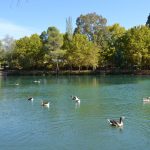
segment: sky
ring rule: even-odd
[[[150,12],[150,0],[1,0],[0,3],[0,39],[2,39],[8,35],[14,38],[14,39],[18,39],[25,36],[29,36],[36,33],[41,35],[41,32],[46,31],[48,27],[55,26],[61,33],[65,33],[66,29],[66,19],[70,17],[72,18],[72,24],[74,29],[76,26],[76,20],[81,14],[84,15],[95,12],[96,14],[101,16],[107,19],[107,25],[112,25],[118,23],[127,29],[129,29],[132,27],[145,24],[148,16]]]

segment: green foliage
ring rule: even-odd
[[[150,27],[150,14],[149,14],[146,24],[146,26]]]
[[[91,67],[96,68],[98,64],[98,61],[99,51],[96,45],[93,43],[89,41],[88,41],[86,36],[81,34],[75,34],[73,37],[72,43],[70,49],[67,50],[67,55],[68,55],[67,59],[68,63],[73,64],[73,65],[78,67],[80,71],[81,67],[88,67],[86,68]]]
[[[4,62],[5,54],[4,50],[2,46],[2,42],[0,40],[0,64]]]
[[[58,72],[62,68],[69,69],[94,69],[102,67],[108,68],[117,67],[131,69],[150,69],[150,30],[149,26],[150,22],[150,14],[145,26],[140,26],[134,27],[126,31],[124,27],[121,27],[118,23],[111,26],[106,26],[107,20],[100,15],[98,15],[95,13],[90,13],[85,15],[81,15],[77,18],[76,23],[77,26],[73,35],[72,26],[72,21],[70,17],[66,20],[66,32],[63,36],[56,27],[49,27],[47,31],[43,31],[40,36],[36,34],[34,34],[29,37],[23,37],[18,40],[14,41],[12,37],[6,36],[0,44],[0,63],[5,62],[9,63],[10,68],[25,69],[54,69]]]
[[[102,67],[111,67],[115,66],[115,62],[117,45],[117,40],[125,33],[125,29],[118,24],[114,24],[114,25],[103,28],[103,30],[99,30],[99,31],[95,36],[96,42],[100,49],[101,56],[100,58],[99,65]]]
[[[4,50],[3,50],[2,46],[2,42],[0,40],[0,62],[2,59],[2,54]]]
[[[55,27],[49,27],[47,30],[47,32],[43,31],[41,35],[40,36],[41,39],[43,44],[43,50],[45,53],[44,60],[44,64],[45,64],[48,69],[49,67],[49,69],[53,67],[53,64],[54,66],[56,62],[57,64],[57,70],[59,70],[58,62],[58,58],[57,56],[56,58],[56,53],[58,57],[60,50],[63,44],[63,38],[62,34],[60,34],[59,30]]]
[[[101,16],[96,14],[97,13],[91,13],[84,15],[79,15],[81,16],[77,18],[76,22],[77,28],[75,29],[75,33],[83,34],[87,36],[89,40],[90,41],[94,41],[94,35],[105,27],[106,25],[107,20]]]
[[[106,59],[107,60],[109,65],[111,64],[111,66],[120,66],[121,62],[121,59],[122,55],[119,50],[121,50],[117,47],[119,47],[120,43],[119,41],[125,33],[126,31],[124,27],[122,27],[118,24],[113,24],[115,25],[109,26],[107,28],[109,32],[110,38],[108,42],[109,44],[108,58],[107,56]]]
[[[61,48],[64,49],[70,49],[72,42],[72,38],[69,37],[71,36],[67,33],[63,35],[63,44]]]
[[[59,31],[56,27],[49,27],[47,30],[47,32],[43,31],[41,35],[40,36],[41,39],[44,45],[43,45],[45,50],[50,51],[52,51],[58,49],[62,46],[63,42],[63,38]]]
[[[40,65],[41,50],[42,44],[40,38],[37,34],[34,34],[29,37],[24,37],[16,41],[16,45],[14,51],[13,51],[11,56],[12,58],[12,62],[10,62],[10,63],[13,68],[17,68],[19,69],[23,68],[26,69],[31,68],[35,68],[39,66],[37,65]]]
[[[124,66],[134,68],[132,67],[137,66],[137,68],[146,67],[145,64],[150,65],[149,63],[150,47],[150,29],[146,26],[137,26],[139,27],[135,27],[128,30],[122,38],[121,40],[120,38],[120,45],[119,50],[122,50],[122,65]]]
[[[116,42],[117,39],[122,37],[126,31],[124,27],[122,27],[118,24],[113,24],[115,25],[109,26],[107,27],[110,33],[111,37],[111,44],[115,46]]]
[[[59,50],[51,51],[51,55],[53,63],[56,64],[56,71],[59,71],[60,70],[59,65],[59,64],[63,64],[64,62],[64,55],[66,54],[66,50],[65,50],[57,49]]]

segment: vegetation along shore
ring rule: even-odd
[[[38,70],[10,70],[0,71],[0,76],[13,76],[20,75],[25,76],[30,75],[35,76],[39,76],[56,75],[150,75],[150,70],[126,70],[110,69],[108,70],[94,70],[96,71],[88,70],[80,71],[76,70],[75,72],[75,70],[71,71],[68,70],[64,71],[65,70],[61,71],[57,72],[58,71]]]
[[[150,74],[150,14],[148,17],[145,25],[136,26],[126,30],[125,28],[121,26],[117,23],[110,26],[107,25],[107,19],[102,16],[95,13],[89,13],[84,15],[80,15],[76,20],[76,27],[74,30],[72,26],[72,20],[70,16],[66,20],[66,33],[61,34],[56,27],[50,27],[39,35],[36,33],[30,36],[26,36],[16,40],[8,36],[4,39],[0,41],[0,66],[1,70],[5,70],[5,73],[9,75],[22,74],[24,75],[29,74],[38,74],[42,75],[53,74]]]

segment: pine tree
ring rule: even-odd
[[[146,26],[150,27],[150,14],[149,14],[146,24]]]

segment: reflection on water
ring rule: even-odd
[[[100,148],[104,150],[110,150],[123,149],[127,150],[131,149],[142,150],[140,149],[149,150],[150,126],[150,103],[143,104],[143,97],[149,96],[150,86],[150,76],[77,76],[45,77],[37,77],[21,76],[19,77],[0,77],[0,143],[1,149],[19,149],[23,150],[27,149],[34,149],[38,150],[49,149],[69,149],[67,150],[80,149],[85,150],[89,149],[96,150]],[[107,121],[108,118],[118,118],[121,116],[125,116],[124,124],[123,128],[115,128],[110,126]],[[81,103],[77,103],[70,98],[70,95],[77,95],[81,98]],[[43,99],[49,100],[50,104],[49,108],[41,106],[41,100]],[[28,101],[29,96],[33,96],[34,101]],[[35,83],[34,81],[40,81],[40,84]]]
[[[80,108],[80,103],[76,102],[75,105],[76,110],[78,108]]]

